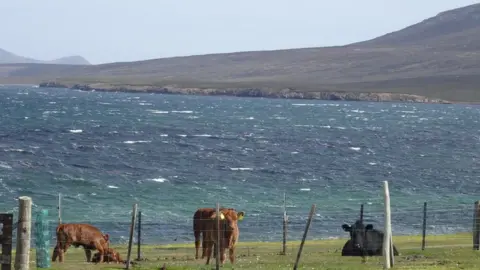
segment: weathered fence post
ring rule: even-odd
[[[140,261],[141,259],[141,221],[142,213],[140,210],[138,213],[138,218],[137,235],[137,261]]]
[[[7,214],[0,214],[0,223],[4,226],[0,230],[0,244],[1,248],[0,261],[1,270],[12,270],[12,249],[13,227],[13,214],[9,213]]]
[[[423,216],[422,233],[422,250],[425,250],[426,231],[426,227],[427,213],[427,202],[424,202],[423,212]]]
[[[286,245],[287,239],[286,241],[287,235],[287,226],[288,218],[286,210],[286,193],[284,193],[284,204],[283,209],[284,207],[283,222],[283,236],[282,255],[286,255],[286,251],[287,247]]]
[[[360,209],[360,221],[363,222],[364,212],[364,205],[362,202]]]
[[[133,207],[131,224],[129,236],[129,240],[127,253],[126,268],[126,269],[130,269],[131,257],[131,253],[133,241],[135,224],[136,220],[137,210],[137,204],[134,204]]]
[[[51,238],[50,234],[48,216],[48,209],[44,209],[37,213],[35,223],[35,228],[34,235],[35,233],[36,255],[36,264],[37,268],[51,268],[49,249],[50,245],[50,238]]]
[[[58,207],[57,205],[58,213],[58,224],[61,224],[62,223],[61,214],[61,193],[59,193],[58,196]]]
[[[216,224],[217,231],[215,247],[216,261],[216,270],[219,270],[220,268],[220,246],[224,246],[222,245],[220,245],[221,237],[221,233],[222,229],[220,226],[220,209],[219,204],[217,201],[216,208],[216,220],[217,226]]]
[[[14,265],[15,270],[28,270],[29,268],[30,255],[31,233],[31,211],[32,201],[30,197],[24,196],[18,197],[19,203],[19,214],[17,226],[17,241],[16,245],[15,266]]]
[[[384,219],[385,217],[384,226],[384,230],[383,249],[384,265],[384,269],[390,269],[392,265],[391,264],[391,218],[390,199],[388,183],[388,181],[384,181],[384,207],[385,205],[384,214]]]
[[[474,205],[474,221],[473,240],[473,249],[475,250],[479,250],[480,244],[480,201],[476,201]]]
[[[316,206],[314,203],[311,208],[305,229],[302,239],[297,255],[294,267],[294,268],[292,269],[297,270],[301,255],[303,248],[312,219],[315,212]]]

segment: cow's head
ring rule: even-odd
[[[366,232],[373,229],[373,225],[369,224],[365,226],[362,221],[358,220],[352,225],[344,224],[343,223],[342,227],[344,231],[349,232],[352,243],[352,246],[361,250],[365,250],[364,249],[366,245],[365,241],[366,241]]]
[[[229,208],[225,208],[220,210],[220,219],[221,225],[225,230],[225,234],[226,232],[227,236],[237,228],[237,222],[243,220],[244,216],[245,216],[245,212],[241,211],[237,212],[236,210]],[[211,216],[211,219],[216,219],[217,215],[215,211]]]

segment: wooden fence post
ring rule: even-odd
[[[426,231],[426,227],[427,213],[427,202],[424,202],[423,212],[423,216],[422,233],[422,250],[425,250]]]
[[[138,213],[138,220],[137,237],[137,261],[140,261],[141,259],[141,221],[142,213],[140,210]]]
[[[391,218],[390,199],[388,183],[388,181],[384,181],[384,207],[385,205],[384,214],[384,219],[385,217],[384,226],[384,230],[383,249],[384,265],[384,269],[390,269],[391,267],[391,256],[390,258],[391,252],[391,243],[390,245],[391,237]]]
[[[473,240],[473,249],[475,250],[479,250],[480,244],[480,201],[476,201],[474,205],[474,221]]]
[[[31,232],[31,211],[32,201],[30,197],[24,196],[18,197],[19,203],[19,214],[17,226],[17,238],[15,260],[15,270],[29,270],[30,256]]]
[[[0,214],[0,222],[3,226],[0,230],[0,244],[1,248],[0,261],[1,270],[12,270],[12,255],[13,221],[13,214],[9,213],[10,214]]]
[[[360,209],[360,220],[363,224],[364,210],[364,205],[362,202]]]
[[[311,208],[305,229],[302,239],[297,255],[294,267],[294,268],[292,269],[297,270],[303,248],[312,219],[315,212],[316,206],[314,203]]]
[[[287,225],[288,219],[286,209],[286,193],[284,193],[284,206],[283,223],[283,236],[282,255],[286,255],[286,251],[287,247],[286,245],[287,239],[286,241],[287,235]]]
[[[216,219],[217,227],[216,225],[217,231],[215,248],[216,260],[216,270],[219,270],[220,268],[220,246],[224,246],[222,245],[220,245],[222,239],[221,238],[221,233],[222,229],[220,225],[220,209],[219,204],[217,201],[216,208]]]
[[[133,207],[131,224],[129,236],[128,248],[127,252],[126,269],[130,269],[131,257],[131,253],[133,241],[135,224],[136,220],[137,210],[137,204],[134,204]]]
[[[62,223],[61,214],[61,193],[59,193],[58,196],[58,207],[57,205],[58,213],[58,224],[61,224]]]

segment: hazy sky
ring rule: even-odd
[[[394,31],[435,15],[442,11],[480,2],[472,0],[297,0],[245,0],[239,1],[217,0],[179,0],[173,1],[159,0],[0,0],[0,47],[16,54],[43,60],[48,60],[70,55],[82,55],[93,64],[118,61],[130,61],[175,56],[238,51],[284,49],[288,48],[339,45],[372,38],[385,33]]]

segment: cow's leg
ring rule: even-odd
[[[206,261],[206,265],[208,265],[210,261],[212,251],[213,243],[212,241],[204,241],[206,249],[206,255],[207,259]]]
[[[60,248],[58,243],[57,243],[53,251],[52,258],[52,262],[55,262],[59,254],[59,250]]]
[[[233,246],[229,248],[229,257],[231,264],[234,264],[235,260],[235,246]]]
[[[94,244],[97,251],[98,249],[98,251],[100,255],[99,263],[103,263],[104,261],[104,256],[107,250],[104,249],[104,245],[103,247],[100,243],[96,242]]]
[[[196,230],[194,231],[195,243],[195,248],[196,250],[195,255],[195,259],[198,259],[199,255],[200,242],[201,232]],[[202,258],[204,257],[205,253],[204,241],[203,240],[202,247]]]
[[[222,267],[226,259],[226,246],[224,241],[226,240],[224,239],[222,239],[220,243],[219,245],[218,243],[219,249],[220,260],[220,264]]]
[[[70,247],[71,243],[67,243],[69,242],[65,243],[60,243],[60,248],[59,246],[58,252],[59,262],[64,262],[64,260],[65,254],[68,248]]]
[[[92,257],[91,251],[90,249],[84,248],[86,258],[87,262],[91,262],[91,255]]]
[[[60,263],[64,262],[64,259],[65,251],[61,249],[59,249],[58,252],[59,261]]]

